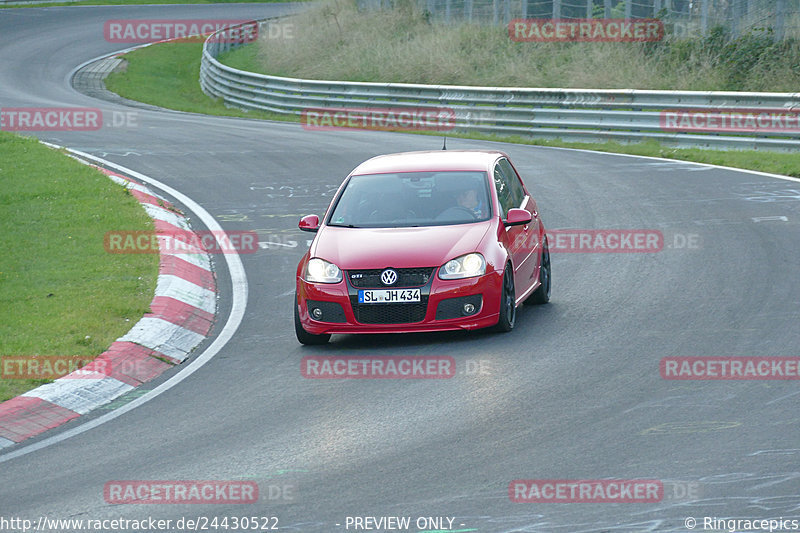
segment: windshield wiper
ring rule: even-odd
[[[353,228],[357,228],[359,227],[352,224],[345,224],[329,223],[328,226],[339,227]]]

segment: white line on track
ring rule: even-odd
[[[114,419],[144,404],[177,385],[190,376],[214,357],[227,343],[232,337],[242,321],[247,303],[248,285],[245,271],[239,255],[235,254],[223,254],[229,270],[232,283],[232,304],[230,313],[224,326],[212,343],[193,361],[171,378],[142,396],[111,412],[88,421],[76,427],[0,456],[0,463],[5,462],[47,447],[83,433]],[[72,154],[95,162],[147,183],[169,194],[197,215],[202,222],[216,235],[218,240],[223,237],[224,230],[212,216],[205,209],[190,198],[167,185],[145,175],[108,161],[83,152],[67,149]],[[43,143],[52,147],[63,148],[47,143]]]
[[[761,176],[796,182],[800,183],[800,178],[777,174],[747,169],[691,161],[640,155],[598,151],[584,149],[531,145],[527,145],[556,150],[562,150],[580,152],[592,154],[633,158],[654,160],[655,161],[681,163],[685,165],[694,165],[731,171],[747,173]]]

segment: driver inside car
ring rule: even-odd
[[[472,212],[476,219],[481,219],[483,216],[482,208],[478,193],[475,189],[470,188],[462,191],[458,196],[457,203],[460,207],[464,207]]]

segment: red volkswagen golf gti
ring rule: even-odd
[[[517,306],[524,302],[540,304],[550,301],[550,259],[544,227],[535,203],[506,154],[492,151],[442,151],[400,153],[375,157],[359,165],[342,183],[321,222],[316,214],[301,218],[299,229],[317,234],[297,268],[294,313],[297,339],[304,344],[326,343],[332,334],[425,332],[493,327],[500,331],[510,331],[514,326]]]

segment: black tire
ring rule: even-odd
[[[308,333],[303,327],[300,321],[297,299],[297,295],[295,293],[294,304],[294,317],[295,331],[297,339],[301,344],[308,345],[319,345],[326,344],[329,340],[331,336],[330,334],[320,334],[320,335]]]
[[[513,271],[510,264],[506,266],[503,277],[503,284],[501,294],[499,319],[494,329],[499,332],[509,332],[514,328],[516,316],[515,288],[513,276]]]
[[[551,267],[549,247],[545,237],[544,248],[542,254],[542,264],[539,275],[540,286],[525,300],[526,304],[540,305],[550,302],[551,286]]]

